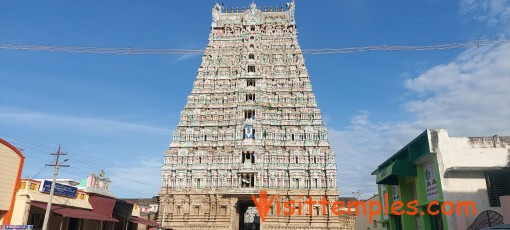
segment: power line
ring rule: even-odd
[[[24,45],[4,44],[0,44],[0,49],[17,50],[45,51],[62,52],[92,53],[101,54],[145,54],[168,55],[193,54],[200,54],[204,52],[204,50],[196,49],[164,49],[152,48],[148,49],[142,48],[123,48],[95,47],[73,46],[44,45]]]
[[[345,54],[357,52],[376,51],[426,51],[437,50],[460,49],[475,48],[495,46],[510,43],[510,40],[470,40],[472,41],[457,42],[437,44],[421,45],[386,45],[364,46],[337,48],[310,49],[303,50],[303,53],[308,54]]]
[[[80,157],[81,154],[66,152],[69,160],[73,162],[74,167],[67,170],[62,175],[72,175],[77,177],[75,178],[80,178],[88,174],[90,169],[94,170],[102,170],[109,167],[94,160],[90,159],[85,160]],[[51,143],[49,141],[27,135],[22,136],[1,130],[0,131],[0,135],[9,138],[11,143],[17,142],[14,146],[20,146],[21,142],[24,149],[25,148],[44,153],[50,153],[52,146],[43,143]],[[144,186],[128,185],[124,186],[120,183],[116,183],[111,187],[125,191],[126,194],[130,194],[134,196],[139,195],[149,196],[154,193],[149,190],[139,189]],[[105,171],[114,177],[119,178],[119,182],[124,182],[125,185],[128,181],[134,183],[157,188],[161,188],[161,186],[130,178],[128,176],[124,176],[120,170],[106,169]],[[36,157],[30,155],[26,160],[31,162],[44,165],[34,176],[30,177],[33,179],[44,172],[50,167],[44,164],[47,162],[35,161],[32,158],[44,161],[47,160]],[[34,139],[40,140],[38,142]]]
[[[46,164],[46,166],[53,166],[55,167],[50,190],[49,197],[44,218],[43,226],[43,230],[47,230],[48,228],[49,219],[52,203],[52,201],[56,184],[56,179],[58,175],[60,166],[61,167],[69,167],[69,165],[62,165],[62,163],[64,163],[69,159],[66,159],[62,162],[59,161],[61,155],[68,155],[62,152],[61,151],[60,145],[57,152],[50,154],[56,156],[55,164]]]
[[[32,175],[31,179],[37,178],[36,177],[46,169],[47,169],[47,165],[45,164],[41,170],[39,170],[33,177]]]
[[[111,169],[111,166],[108,166],[92,159],[83,160],[80,156],[80,154],[73,153],[71,152],[67,152],[69,158],[73,160],[79,166],[84,168],[83,172],[88,173],[85,169],[100,170],[104,170],[112,176],[114,176],[124,180],[148,186],[160,188],[162,186],[147,183],[143,181],[133,179],[123,175],[123,171]],[[24,143],[24,147],[29,148],[33,150],[42,152],[46,153],[51,151],[52,146],[33,140],[34,138],[32,136],[32,140],[20,136],[15,134],[0,130],[0,135],[5,135],[11,139],[15,139],[20,142]],[[43,160],[43,159],[31,156],[31,157]],[[47,140],[43,142],[48,142]],[[42,141],[42,139],[38,139]]]
[[[182,49],[160,48],[147,48],[113,47],[78,46],[43,45],[38,45],[0,44],[0,49],[9,50],[45,51],[56,52],[88,53],[99,54],[141,55],[170,55],[203,54],[205,50],[201,49]],[[360,46],[333,48],[302,49],[303,54],[321,55],[328,54],[346,54],[358,52],[379,51],[426,51],[437,50],[460,49],[474,48],[495,46],[510,43],[510,40],[503,39],[499,40],[481,39],[474,40],[459,42],[454,42],[437,44],[413,45],[384,45]]]

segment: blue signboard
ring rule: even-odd
[[[77,194],[77,188],[72,186],[62,184],[58,183],[55,183],[54,195],[72,198],[76,198]],[[50,192],[52,181],[45,180],[41,186],[40,191],[46,193],[50,193]]]
[[[0,225],[0,230],[31,230],[33,229],[33,225]]]

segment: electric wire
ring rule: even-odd
[[[31,139],[25,138],[15,134],[1,130],[0,129],[0,134],[8,139],[13,142],[16,146],[20,146],[39,152],[45,153],[45,154],[53,152],[54,147]],[[72,170],[68,170],[66,169],[64,173],[73,174],[79,177],[83,177],[83,175],[88,175],[89,171],[86,169],[100,170],[104,169],[97,166],[99,163],[95,163],[90,160],[83,160],[76,154],[67,152],[69,158],[73,164]],[[114,170],[105,170],[113,176],[123,179],[123,180],[154,187],[162,187],[158,185],[149,184],[145,182],[129,178],[122,175],[120,171]],[[136,191],[147,194],[147,191],[138,190],[127,187],[122,186],[116,183],[114,187],[127,191],[135,192]],[[46,162],[47,159],[43,159],[29,155],[30,158],[38,159]],[[37,174],[32,177],[33,178],[42,173],[45,168],[43,167]],[[43,162],[38,161],[36,162],[30,159],[29,161],[42,164]],[[109,168],[104,165],[106,168]],[[72,173],[68,172],[72,171]]]
[[[382,45],[333,48],[303,49],[301,53],[315,55],[340,54],[348,54],[358,52],[381,51],[425,51],[438,50],[461,49],[487,47],[496,46],[510,43],[510,40],[503,39],[499,40],[479,39],[470,41],[425,45]],[[197,54],[202,54],[206,51],[202,49],[179,49],[157,48],[126,48],[104,47],[82,46],[37,45],[0,44],[0,49],[7,50],[44,51],[55,52],[63,52],[82,53],[105,54],[136,55],[174,55]],[[124,172],[112,169],[108,169],[109,167],[93,160],[82,160],[76,153],[67,153],[81,169],[76,168],[76,171],[86,172],[85,169],[102,170],[107,168],[107,172],[116,177],[129,181],[147,186],[160,187],[160,185],[154,185],[141,181],[132,179],[122,175]],[[45,153],[51,153],[56,145],[52,144],[52,146],[15,135],[11,133],[0,130],[0,134],[6,136],[19,146],[23,146],[32,150]],[[43,159],[29,154],[29,161],[36,163],[42,163],[39,161],[34,161],[33,159],[44,161],[48,159]],[[43,172],[48,167],[44,166],[40,171],[31,178],[34,178]],[[115,185],[121,189],[134,192],[135,191],[119,185]]]
[[[44,165],[35,175],[30,178],[33,179],[35,178],[44,171],[45,171],[46,168],[47,170],[47,165]]]
[[[104,54],[135,55],[179,55],[202,54],[206,51],[203,49],[183,49],[161,48],[142,48],[120,47],[107,47],[85,46],[72,46],[50,45],[42,45],[30,44],[26,45],[20,44],[0,44],[0,49],[7,50],[45,51],[52,52],[64,52],[81,53]],[[453,42],[437,44],[413,45],[393,45],[389,44],[385,45],[360,46],[333,48],[302,49],[303,54],[319,55],[334,54],[348,54],[358,52],[381,51],[426,51],[437,50],[460,49],[486,47],[495,46],[510,43],[510,40],[506,39],[493,40],[489,39],[476,39],[478,40],[473,40],[458,42]]]
[[[124,179],[134,182],[150,186],[161,187],[158,185],[154,185],[148,184],[142,181],[135,180],[122,176],[121,172],[111,169],[104,169],[110,167],[98,162],[94,162],[94,161],[90,159],[86,161],[81,159],[78,155],[74,154],[75,153],[66,152],[70,158],[72,158],[76,161],[83,166],[97,170],[104,170]],[[0,130],[0,134],[6,135],[21,142],[30,144],[38,146],[38,148],[28,147],[40,152],[51,153],[53,148],[54,147],[37,142],[28,140],[28,139]],[[92,161],[93,165],[89,162]],[[48,150],[47,152],[44,150]]]

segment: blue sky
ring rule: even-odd
[[[0,136],[23,149],[27,158],[23,177],[50,178],[52,170],[42,166],[52,160],[49,154],[59,143],[68,153],[70,168],[61,170],[60,178],[81,179],[104,168],[112,178],[113,192],[120,197],[143,197],[157,195],[163,153],[171,141],[171,130],[175,128],[180,113],[190,92],[200,61],[200,55],[126,55],[0,50]],[[495,47],[436,51],[386,51],[325,55],[304,55],[315,93],[330,134],[330,142],[337,155],[339,186],[342,195],[348,196],[359,189],[365,197],[375,192],[374,179],[369,174],[380,163],[427,128],[447,128],[450,134],[458,136],[510,135],[510,102],[503,98],[510,98],[510,50],[507,44]],[[80,2],[58,1],[0,1],[0,44],[38,44],[80,46],[205,49],[210,28],[212,1],[92,1]],[[296,17],[300,44],[303,49],[393,44],[410,45],[445,43],[483,38],[495,39],[508,37],[510,30],[510,4],[508,0],[414,1],[310,1],[296,0]],[[224,0],[225,6],[247,6],[251,1]],[[284,5],[285,1],[254,1],[259,5]]]

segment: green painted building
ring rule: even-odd
[[[394,230],[405,229],[420,229],[424,230],[447,229],[465,229],[471,225],[479,214],[487,210],[500,211],[499,197],[510,194],[510,180],[500,180],[497,185],[491,183],[497,179],[510,178],[510,154],[508,148],[510,144],[510,137],[449,137],[445,129],[430,129],[425,131],[381,164],[372,174],[376,176],[381,203],[384,211],[380,214],[380,218],[388,229]],[[405,206],[400,209],[397,205],[392,213],[391,206],[401,202]],[[468,216],[463,215],[465,208],[468,212]],[[457,215],[457,209],[460,210],[461,215]],[[494,197],[494,190],[498,191]]]

